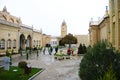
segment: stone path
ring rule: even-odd
[[[41,54],[37,57],[36,55],[32,55],[32,57],[28,60],[26,61],[29,62],[32,67],[42,68],[46,69],[32,80],[80,80],[78,74],[79,64],[82,58],[83,57],[77,56],[71,56],[71,59],[62,60],[58,60],[54,59],[54,55],[51,55],[47,54],[45,55]],[[14,63],[12,64],[14,65],[18,65],[18,62]]]

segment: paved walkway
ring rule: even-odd
[[[36,55],[32,55],[32,57],[28,60],[26,61],[29,62],[32,67],[42,68],[46,69],[32,80],[80,80],[78,74],[79,64],[81,60],[82,57],[75,56],[71,56],[71,59],[62,60],[58,60],[54,59],[54,55],[48,55],[50,54],[43,55],[42,53],[37,57]],[[19,62],[16,62],[11,65],[16,65],[17,67],[18,63]]]

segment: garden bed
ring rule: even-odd
[[[0,80],[31,80],[41,72],[44,70],[41,68],[33,68],[31,69],[31,73],[30,74],[26,74],[24,73],[24,69],[22,69],[16,66],[10,66],[10,70],[9,71],[5,71],[3,67],[1,68],[0,69]]]
[[[56,56],[55,54],[54,58],[58,60],[69,59],[70,59],[70,56],[68,55],[57,56],[59,55]]]

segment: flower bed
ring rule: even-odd
[[[16,66],[11,66],[9,71],[6,71],[2,68],[0,68],[0,80],[28,80],[29,79],[30,80],[31,77],[37,73],[41,71],[43,70],[40,68],[34,68],[30,69],[32,70],[30,74],[28,75],[29,74],[24,74],[24,70]]]
[[[54,58],[60,60],[66,59],[70,59],[70,56],[66,54],[68,53],[62,53],[64,52],[60,51],[54,55]]]

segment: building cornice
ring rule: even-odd
[[[7,20],[0,19],[0,24],[2,24],[15,27],[19,27],[21,25],[17,24],[11,22],[5,21]]]

